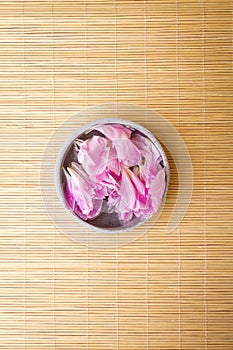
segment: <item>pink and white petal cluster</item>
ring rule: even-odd
[[[161,165],[161,155],[149,139],[139,134],[132,134],[132,130],[120,124],[106,124],[95,127],[103,136],[93,136],[84,141],[78,143],[79,147],[77,151],[77,160],[64,170],[66,179],[65,196],[68,205],[74,213],[84,220],[92,220],[100,214],[104,201],[108,203],[109,212],[113,212],[117,213],[121,222],[125,223],[131,220],[135,216],[141,219],[145,219],[151,217],[160,207],[166,187],[166,175],[165,170]]]

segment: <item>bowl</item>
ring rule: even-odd
[[[149,220],[152,216],[157,215],[164,203],[168,188],[169,182],[169,166],[167,158],[162,146],[156,138],[151,132],[139,124],[133,122],[126,119],[112,118],[105,118],[92,121],[77,129],[64,143],[58,155],[55,168],[55,186],[58,197],[63,206],[64,210],[68,212],[75,221],[83,225],[96,231],[111,233],[117,233],[131,230]],[[146,144],[150,147],[152,151],[160,156],[158,165],[160,170],[164,173],[165,181],[162,189],[157,190],[161,192],[159,203],[154,197],[151,191],[152,185],[145,185],[146,190],[150,195],[150,203],[155,203],[153,209],[147,210],[147,206],[149,202],[142,204],[140,210],[129,210],[128,208],[132,207],[132,202],[137,197],[129,195],[131,194],[129,187],[133,181],[132,190],[136,189],[136,196],[138,196],[138,191],[137,187],[138,181],[135,176],[141,181],[139,184],[144,181],[141,177],[138,169],[144,169],[146,160],[143,155],[139,165],[134,164],[130,159],[130,155],[118,161],[121,165],[120,176],[114,179],[114,185],[102,181],[101,185],[105,192],[107,186],[107,195],[101,199],[101,207],[94,217],[87,217],[86,213],[74,200],[70,202],[67,198],[67,185],[75,170],[83,180],[87,181],[88,187],[86,191],[84,187],[80,187],[81,192],[89,198],[93,198],[93,174],[87,173],[91,166],[87,155],[83,156],[84,145],[88,142],[91,146],[93,139],[103,140],[108,145],[106,152],[110,148],[117,149],[117,155],[124,142],[120,138],[112,140],[113,136],[103,132],[103,130],[109,130],[108,126],[129,131],[130,135],[129,139],[136,145],[138,139],[146,140]],[[122,176],[123,173],[127,179],[128,175],[131,179],[126,188],[127,196],[119,195],[117,199],[119,204],[110,206],[110,197],[112,203],[112,189],[115,185],[119,190],[119,187],[123,183]],[[96,178],[101,171],[97,168],[95,176],[95,184],[100,185]],[[95,154],[96,150],[93,149],[89,151]],[[84,186],[85,183],[81,181],[80,186]],[[109,168],[107,162],[105,168]],[[99,202],[99,200],[92,199],[95,201]],[[72,207],[71,202],[75,203]],[[123,214],[122,206],[125,212]]]

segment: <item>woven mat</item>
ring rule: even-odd
[[[4,1],[0,2],[0,20],[1,157],[2,161],[1,184],[0,327],[0,349],[82,350],[201,349],[233,349],[232,276],[232,145],[232,4],[231,0],[175,1],[171,0],[125,1],[96,0],[78,1],[42,0]],[[177,230],[169,235],[156,227],[134,243],[120,249],[91,251],[73,242],[57,231],[45,213],[40,192],[40,164],[47,142],[58,126],[85,106],[115,101],[134,103],[157,110],[175,126],[187,144],[194,165],[194,189],[192,201],[186,216]],[[167,201],[171,204],[177,181],[172,179]]]

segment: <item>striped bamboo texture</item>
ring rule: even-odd
[[[233,237],[232,232],[232,157],[232,0],[127,0],[63,0],[16,0],[8,1],[0,0],[0,31],[1,197],[0,285],[0,350],[108,350],[185,350],[229,350],[233,349],[232,264]],[[45,213],[40,192],[40,166],[43,153],[51,134],[69,117],[86,106],[115,101],[134,103],[154,109],[164,115],[179,131],[186,143],[192,158],[194,169],[194,188],[192,201],[185,219],[176,231],[168,235],[158,226],[140,239],[123,248],[108,250],[89,250],[73,242],[57,231]],[[173,205],[178,181],[173,164],[171,184],[167,201],[168,207]]]

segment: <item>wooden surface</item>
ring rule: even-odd
[[[152,350],[193,349],[229,350],[233,349],[232,268],[232,157],[232,0],[181,0],[115,1],[106,0],[80,1],[66,0],[2,1],[0,3],[0,36],[1,166],[0,310],[0,349],[55,350],[107,350],[148,349]],[[71,241],[56,230],[45,213],[40,192],[40,164],[45,147],[50,137],[61,123],[84,106],[116,101],[131,102],[154,109],[162,114],[179,130],[191,154],[194,168],[194,191],[189,211],[178,229],[168,236],[159,228],[154,229],[137,241],[123,248],[112,250],[90,251]],[[175,189],[173,179],[168,196],[168,204]]]

